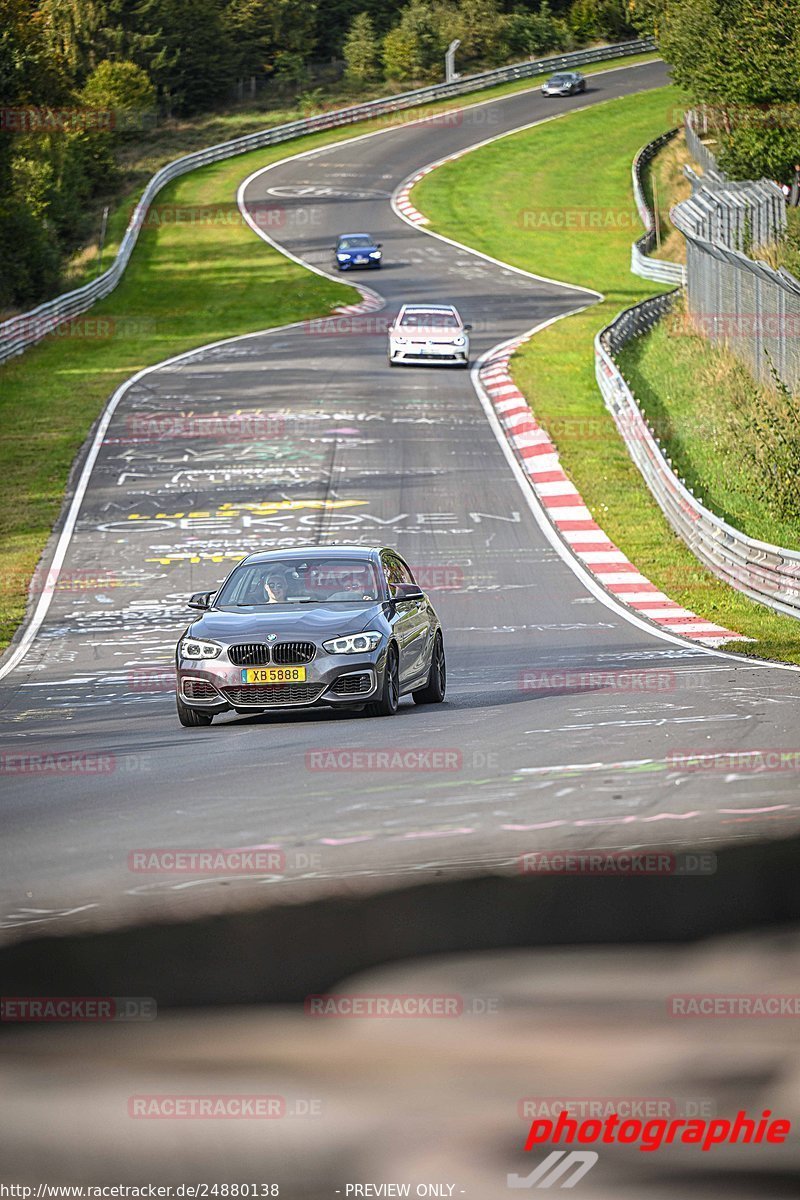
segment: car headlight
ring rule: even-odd
[[[392,334],[392,340],[399,345],[406,344],[407,340],[405,337],[397,334]]]
[[[458,337],[454,338],[452,344],[456,346],[462,346],[466,343],[466,339],[463,335]]]
[[[341,262],[344,261],[348,261],[350,256],[346,253],[337,253],[337,260]]]
[[[191,638],[184,638],[180,644],[180,655],[184,658],[194,660],[202,660],[215,659],[221,654],[222,646],[214,643]]]
[[[378,250],[370,252],[369,257],[374,259],[378,259],[382,258],[381,251]]]
[[[366,631],[361,633],[339,637],[323,642],[323,648],[330,653],[337,654],[352,654],[370,652],[376,649],[383,636],[379,631]]]

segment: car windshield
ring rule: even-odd
[[[571,77],[566,75],[556,75],[551,78],[550,82],[553,84],[561,84],[570,82]]]
[[[270,604],[354,603],[375,602],[382,593],[376,568],[371,561],[361,559],[331,558],[322,555],[315,557],[274,560],[243,565],[234,571],[221,590],[215,602],[215,607],[253,607]]]
[[[444,311],[414,311],[405,313],[400,322],[401,327],[416,328],[424,328],[433,327],[454,329],[459,327],[459,321],[452,312]]]
[[[344,250],[355,249],[365,249],[370,247],[374,244],[371,238],[366,235],[355,235],[357,236],[344,237],[339,240],[339,248]]]

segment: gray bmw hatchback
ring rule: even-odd
[[[202,614],[188,626],[176,649],[177,711],[183,726],[209,725],[215,715],[232,710],[242,714],[319,706],[358,709],[375,716],[394,715],[402,695],[410,693],[417,704],[440,703],[445,696],[446,670],[442,630],[437,614],[402,557],[393,549],[352,546],[314,547],[251,554],[234,568],[216,592],[193,594],[188,606]]]

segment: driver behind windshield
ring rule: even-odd
[[[263,587],[265,598],[267,603],[281,603],[287,601],[288,591],[288,586],[287,581],[284,575],[279,573],[273,572],[265,578]]]

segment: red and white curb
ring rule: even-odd
[[[537,423],[525,398],[511,378],[509,364],[512,353],[528,338],[522,338],[505,346],[480,369],[480,380],[503,429],[546,513],[575,556],[615,599],[667,631],[707,646],[716,647],[733,640],[747,640],[740,635],[704,619],[677,604],[647,579],[609,538],[593,518],[582,497],[561,466],[557,450],[544,429]]]
[[[409,195],[412,188],[427,174],[435,168],[429,165],[415,174],[404,182],[393,198],[394,205],[406,220],[417,225],[428,225],[428,219],[410,202]]]

